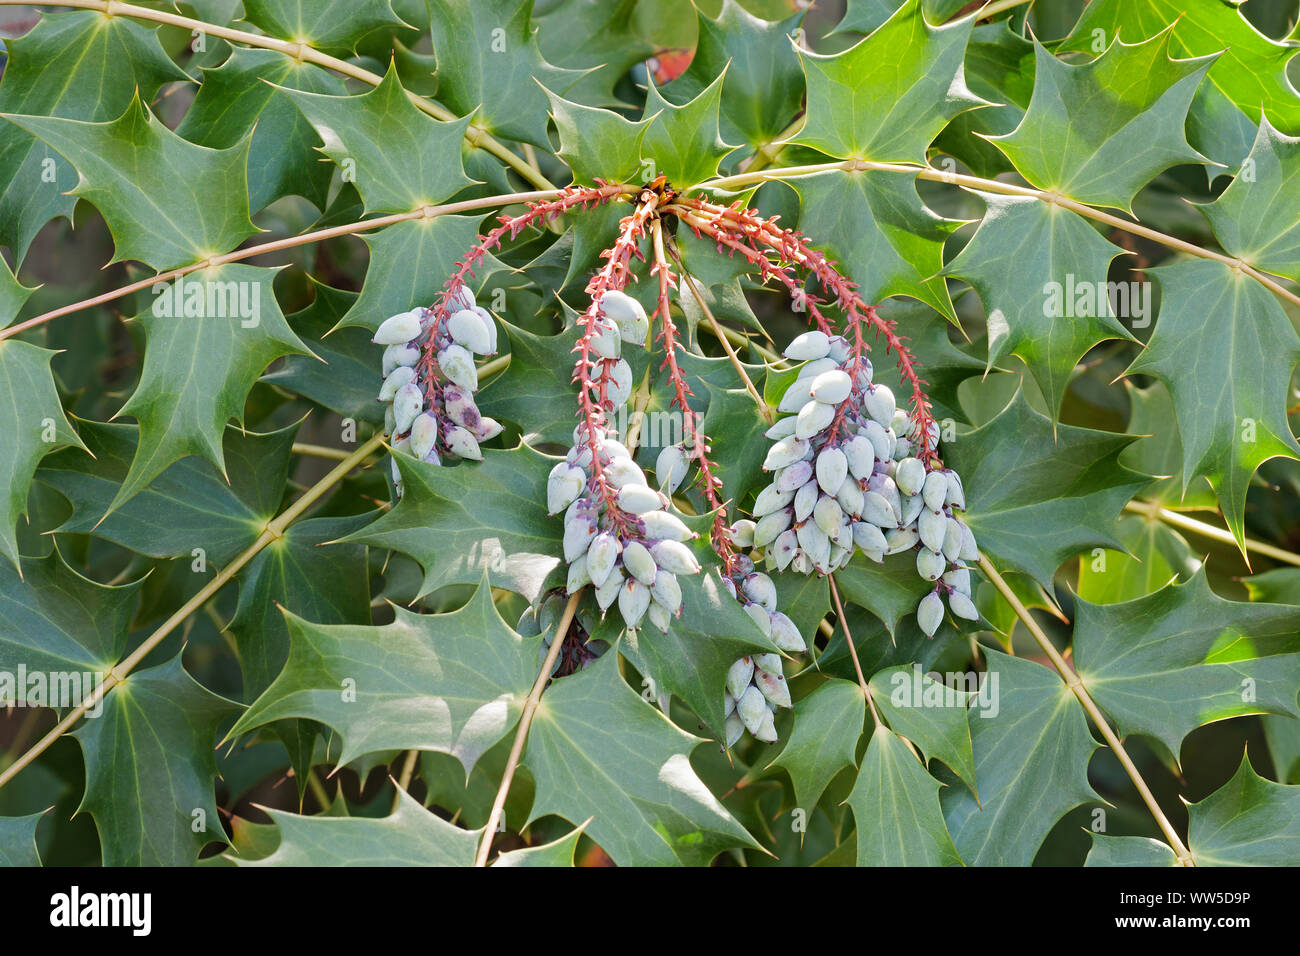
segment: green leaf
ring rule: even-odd
[[[380,750],[432,750],[455,755],[469,773],[480,755],[513,727],[536,674],[536,641],[525,641],[500,618],[484,583],[466,606],[448,614],[424,615],[395,608],[396,621],[383,626],[314,624],[286,611],[290,650],[283,670],[229,732],[232,737],[286,716],[308,718],[330,726],[343,739],[338,765]]]
[[[948,766],[974,793],[978,794],[967,709],[969,698],[975,694],[939,683],[915,665],[911,667],[894,667],[876,672],[869,681],[877,707],[893,732],[911,741],[922,751],[926,760],[938,759]]]
[[[944,446],[945,462],[963,476],[969,511],[966,518],[981,547],[999,568],[1009,566],[1022,571],[1049,588],[1056,569],[1065,561],[1092,547],[1121,548],[1114,535],[1114,516],[1148,479],[1120,465],[1117,458],[1133,437],[1066,425],[1054,426],[1048,418],[1032,409],[1019,391],[1005,409],[991,421]]]
[[[866,710],[865,700],[858,685],[848,680],[830,679],[796,703],[794,722],[782,751],[768,764],[768,768],[783,767],[788,773],[794,786],[796,806],[811,813],[834,776],[845,767],[853,765]]]
[[[365,327],[373,332],[388,317],[420,305],[428,305],[443,288],[454,266],[476,242],[481,216],[448,216],[402,221],[361,238],[369,249],[370,259],[361,293],[338,325]],[[496,257],[488,255],[477,264],[480,280],[503,266]],[[371,345],[374,368],[379,369],[383,350]]]
[[[1089,733],[1083,710],[1064,682],[1046,667],[985,648],[988,707],[974,711],[969,717],[980,799],[961,787],[944,789],[941,800],[948,828],[962,859],[969,865],[1028,866],[1047,834],[1068,810],[1096,798],[1087,781],[1087,764],[1097,745]]]
[[[440,76],[439,99],[460,116],[474,115],[475,124],[500,138],[526,142],[543,149],[551,148],[547,136],[547,89],[563,94],[582,78],[585,71],[560,68],[548,62],[538,46],[531,17],[532,0],[427,0],[432,22],[432,39]]]
[[[139,99],[133,99],[119,116],[105,123],[47,116],[0,114],[64,156],[80,173],[73,195],[86,199],[101,212],[115,241],[114,261],[134,259],[160,271],[200,261],[229,251],[258,230],[250,220],[246,173],[251,137],[227,149],[211,149],[191,144],[168,129]]]
[[[15,527],[20,517],[27,513],[28,492],[38,465],[47,454],[65,446],[85,447],[66,417],[54,382],[50,364],[55,353],[29,343],[10,338],[0,342],[0,430],[7,438],[0,446],[0,473],[7,488],[0,527],[0,548],[12,564],[18,565],[19,553]]]
[[[1243,760],[1236,774],[1223,787],[1200,802],[1189,805],[1188,845],[1198,866],[1292,866],[1300,852],[1300,787],[1278,784],[1260,777],[1253,771],[1247,755],[1243,754]]]
[[[1248,276],[1214,260],[1191,260],[1153,270],[1163,290],[1160,317],[1147,349],[1134,361],[1125,374],[1144,372],[1164,381],[1171,394],[1183,447],[1182,478],[1184,491],[1195,476],[1205,476],[1214,489],[1229,528],[1243,551],[1245,497],[1250,480],[1258,466],[1274,457],[1300,458],[1300,448],[1290,430],[1286,413],[1286,398],[1293,370],[1300,359],[1300,339],[1274,295]]]
[[[244,0],[244,19],[274,37],[337,53],[351,53],[360,39],[373,31],[386,26],[401,27],[408,26],[394,11],[389,0]]]
[[[801,200],[799,227],[806,235],[829,238],[813,244],[827,252],[857,285],[865,302],[877,302],[891,295],[906,295],[916,298],[948,316],[954,315],[945,281],[936,274],[943,268],[943,242],[960,223],[941,217],[925,206],[917,193],[914,178],[891,172],[854,172],[832,171],[792,180]]]
[[[1089,833],[1093,843],[1085,862],[1085,866],[1096,867],[1138,866],[1143,867],[1171,867],[1177,865],[1177,856],[1168,845],[1156,839],[1136,836],[1110,836],[1098,833]]]
[[[1095,604],[1111,604],[1138,598],[1154,592],[1175,579],[1188,580],[1201,567],[1201,560],[1180,534],[1159,520],[1137,516],[1125,516],[1117,524],[1117,535],[1126,552],[1095,549],[1093,553],[1081,556],[1077,595]]]
[[[987,316],[989,368],[1011,353],[1022,359],[1044,395],[1055,419],[1079,359],[1100,341],[1133,338],[1114,315],[1108,295],[1107,272],[1111,260],[1123,250],[1105,240],[1091,225],[1067,209],[1032,198],[978,193],[988,209],[974,236],[943,273],[968,282],[980,296]]]
[[[853,808],[857,837],[857,862],[859,866],[938,866],[961,865],[962,860],[945,825],[939,802],[940,785],[908,750],[901,738],[879,724],[873,733],[852,791],[846,802]]]
[[[1120,604],[1099,605],[1077,600],[1074,645],[1076,670],[1096,702],[1116,723],[1121,734],[1137,732],[1158,738],[1177,759],[1184,737],[1198,726],[1237,715],[1271,712],[1300,716],[1296,698],[1300,680],[1300,607],[1227,601],[1214,594],[1201,570],[1185,584],[1171,584],[1150,595]]]
[[[379,424],[384,420],[383,405],[376,399],[383,380],[380,374],[382,351],[371,342],[372,329],[357,327],[338,328],[342,319],[353,307],[358,297],[356,293],[332,288],[313,279],[314,297],[310,305],[286,318],[295,333],[310,344],[315,355],[287,355],[262,377],[261,381],[293,392],[348,418]],[[394,313],[373,312],[365,318],[372,320]]]
[[[756,148],[771,143],[803,106],[804,81],[799,59],[789,38],[802,18],[801,12],[777,23],[757,18],[735,0],[723,0],[717,17],[710,17],[697,6],[698,38],[695,52],[687,69],[665,89],[675,101],[692,100],[723,76],[720,112],[722,139],[727,142],[742,142]]]
[[[1300,605],[1300,568],[1279,568],[1241,579],[1248,591],[1251,601]]]
[[[44,815],[43,811],[25,816],[15,817],[0,817],[0,867],[37,867],[41,865],[36,842],[36,828]]]
[[[291,640],[282,610],[322,625],[370,623],[370,594],[366,547],[334,542],[366,521],[366,516],[312,518],[295,522],[281,536],[262,549],[241,572],[238,606],[227,627],[237,646],[246,700],[262,694],[284,666]]]
[[[79,810],[89,812],[98,827],[104,866],[192,866],[200,850],[210,842],[227,842],[215,802],[214,788],[217,771],[214,750],[218,724],[238,706],[207,691],[184,670],[179,653],[167,663],[132,674],[103,699],[101,715],[85,721],[73,734],[82,748],[86,769],[86,791]]]
[[[613,90],[614,85],[625,77],[631,68],[654,53],[656,46],[649,38],[638,14],[654,8],[637,0],[559,0],[551,3],[534,3],[534,12],[538,27],[537,40],[547,61],[562,67],[585,71],[583,76],[569,90],[572,99],[591,105],[624,105]]]
[[[1213,228],[1216,237],[1226,252],[1261,270],[1300,281],[1300,139],[1287,137],[1274,129],[1264,117],[1245,167],[1214,202],[1200,207]]]
[[[921,372],[936,420],[948,418],[964,422],[968,420],[958,396],[958,389],[962,382],[986,372],[988,364],[953,344],[949,335],[952,324],[945,315],[925,304],[907,299],[889,299],[877,310],[881,317],[897,323],[899,334],[905,337],[921,366]],[[893,355],[885,352],[883,345],[876,344],[873,381],[888,384],[897,395],[906,394]]]
[[[251,210],[259,210],[285,195],[301,195],[321,210],[326,207],[332,170],[328,164],[319,162],[315,150],[320,141],[310,123],[276,87],[299,89],[311,93],[343,94],[345,90],[342,80],[313,64],[267,50],[235,47],[222,66],[204,69],[202,84],[176,133],[194,144],[218,149],[236,146],[252,131],[248,167],[248,190]]]
[[[925,21],[918,0],[910,0],[868,37],[841,54],[822,56],[799,48],[807,79],[807,112],[805,124],[793,141],[836,157],[889,162],[926,162],[926,149],[945,125],[958,114],[985,103],[965,86],[963,58],[974,17],[968,17],[936,28]]]
[[[225,472],[221,436],[232,417],[242,423],[245,399],[258,378],[275,359],[290,353],[311,354],[283,317],[273,292],[273,270],[231,263],[193,273],[169,283],[150,308],[134,318],[144,329],[147,345],[139,385],[117,414],[134,416],[140,424],[139,442],[129,470],[109,510],[114,510],[135,495],[176,460],[191,455],[203,455]]]
[[[499,319],[500,327],[510,341],[510,365],[483,388],[478,404],[484,415],[518,423],[525,441],[532,443],[570,443],[576,419],[571,415],[557,414],[557,410],[576,405],[576,389],[572,381],[573,348],[578,332],[569,328],[554,336],[542,336]]]
[[[1276,126],[1292,134],[1300,133],[1300,98],[1287,76],[1287,65],[1297,52],[1294,45],[1276,42],[1263,35],[1248,21],[1238,5],[1207,0],[1099,0],[1089,3],[1069,36],[1062,43],[1062,49],[1086,49],[1097,29],[1108,39],[1120,35],[1124,40],[1135,43],[1169,30],[1169,47],[1175,56],[1192,57],[1220,54],[1207,74],[1210,83],[1248,116],[1258,116],[1261,108]]]
[[[649,117],[634,122],[611,110],[589,107],[565,99],[547,90],[551,114],[559,136],[559,148],[555,153],[569,165],[575,183],[591,185],[599,178],[613,182],[625,182],[644,177],[641,165],[642,144],[651,125]]]
[[[24,558],[21,565],[22,575],[0,563],[0,671],[9,675],[10,681],[20,664],[30,672],[83,672],[87,678],[96,673],[101,677],[125,654],[132,615],[139,601],[140,582],[111,587],[96,583],[71,569],[57,549],[42,559]],[[12,685],[2,696],[10,704],[26,700],[26,688]],[[81,697],[88,696],[90,688],[84,688]]]
[[[164,83],[189,78],[167,56],[154,31],[125,16],[106,17],[97,11],[45,12],[32,30],[22,37],[4,39],[8,58],[0,85],[0,112],[50,116],[89,121],[106,121],[120,116],[137,94],[150,101]],[[0,245],[8,245],[21,263],[32,240],[45,223],[57,216],[71,217],[76,198],[68,194],[76,184],[76,174],[66,161],[29,134],[7,123],[0,126]]]
[[[1279,782],[1289,784],[1300,783],[1300,722],[1292,718],[1276,715],[1264,715],[1260,720],[1274,768],[1274,775]]]
[[[400,454],[396,457],[406,491],[395,507],[368,527],[342,540],[397,550],[414,558],[424,569],[420,597],[448,584],[476,584],[486,567],[493,586],[507,588],[532,601],[550,584],[561,583],[562,519],[546,515],[546,480],[555,460],[524,446],[511,451],[484,450],[484,462],[440,468]]]
[[[582,671],[556,682],[543,696],[530,731],[524,761],[537,784],[532,820],[554,813],[578,824],[592,817],[586,832],[619,866],[654,865],[707,865],[717,854],[733,847],[757,847],[752,837],[728,813],[698,777],[689,759],[700,739],[679,729],[625,684],[619,674],[616,653],[607,653]]]
[[[1168,389],[1161,382],[1154,382],[1146,388],[1139,389],[1126,379],[1125,384],[1131,408],[1127,432],[1140,437],[1120,455],[1120,462],[1129,468],[1158,476],[1141,494],[1170,508],[1198,508],[1218,510],[1214,490],[1203,476],[1192,477],[1185,488],[1182,478],[1183,449],[1177,428],[1169,425],[1175,421],[1174,409]]]
[[[279,846],[268,856],[256,860],[227,853],[227,858],[241,866],[298,867],[384,867],[403,866],[470,867],[473,863],[481,831],[462,830],[432,813],[399,787],[397,808],[388,816],[381,818],[322,816],[310,817],[273,809],[265,810],[279,829]]]
[[[755,653],[779,653],[778,648],[759,629],[740,604],[722,587],[718,560],[707,540],[711,516],[684,519],[701,536],[692,542],[693,549],[704,570],[698,574],[678,576],[683,596],[681,616],[672,619],[667,634],[650,625],[636,631],[625,631],[620,615],[607,615],[592,636],[614,644],[622,634],[619,648],[645,676],[652,677],[658,689],[678,696],[691,707],[718,740],[725,740],[725,717],[723,695],[728,670],[739,658]]]
[[[913,556],[906,553],[900,556],[891,556],[882,563],[872,562],[860,553],[856,553],[848,566],[837,571],[835,579],[844,599],[869,611],[882,622],[891,636],[895,635],[904,619],[913,615],[921,598],[934,586],[917,575]]]
[[[39,476],[67,498],[74,511],[57,530],[62,533],[92,533],[136,552],[158,558],[183,558],[188,564],[195,548],[201,549],[206,562],[221,566],[254,542],[277,511],[286,482],[296,426],[263,435],[231,427],[225,431],[224,454],[231,467],[229,481],[205,459],[189,458],[170,466],[141,493],[105,517],[134,456],[138,429],[132,425],[85,422],[81,425],[92,459],[70,450],[49,459]]]
[[[491,865],[497,867],[542,867],[546,868],[563,867],[572,867],[574,863],[574,856],[579,840],[583,834],[583,827],[579,827],[563,837],[542,845],[504,852],[498,855]]]
[[[0,328],[4,328],[12,323],[27,300],[36,289],[23,286],[16,278],[5,259],[0,256]]]
[[[282,88],[281,92],[298,107],[325,144],[320,151],[340,166],[345,177],[350,177],[363,199],[367,214],[407,212],[440,202],[473,182],[463,172],[461,149],[469,118],[444,123],[420,111],[409,99],[392,64],[380,86],[354,96],[331,96]]]
[[[719,77],[690,101],[680,106],[675,105],[664,98],[651,79],[648,85],[643,115],[651,120],[643,142],[643,155],[652,162],[654,174],[664,176],[677,190],[684,190],[702,181],[717,176],[720,162],[736,148],[724,142],[719,133],[719,115],[724,76]]]
[[[1112,43],[1093,62],[1068,65],[1037,44],[1035,91],[1025,115],[1013,133],[991,139],[1031,184],[1084,203],[1128,209],[1135,194],[1159,173],[1175,165],[1208,161],[1187,143],[1183,129],[1191,99],[1214,58],[1174,60],[1169,56],[1170,34],[1164,34],[1139,44]]]

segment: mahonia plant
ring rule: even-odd
[[[225,865],[1108,865],[1296,864],[1300,857],[1300,446],[1295,439],[1300,302],[1300,99],[1292,84],[1295,0],[1026,2],[754,0],[363,0],[347,5],[271,0],[177,6],[0,0],[0,466],[0,864]]]

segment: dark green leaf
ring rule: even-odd
[[[969,693],[961,688],[940,683],[915,666],[891,668],[874,673],[869,682],[876,705],[894,733],[911,741],[921,750],[927,760],[938,759],[948,766],[974,793],[978,794],[970,731],[967,719],[967,706],[975,688]]]
[[[543,697],[528,738],[525,762],[537,784],[532,819],[555,813],[577,824],[592,818],[586,832],[619,865],[705,865],[727,848],[758,845],[712,795],[691,766],[690,754],[701,740],[675,726],[623,682],[619,674],[616,653],[607,653],[584,670],[557,682]]]
[[[455,755],[469,773],[480,755],[513,727],[536,674],[536,642],[523,639],[503,621],[492,602],[490,589],[482,584],[467,606],[447,614],[423,615],[396,608],[396,621],[385,626],[315,624],[286,612],[290,647],[285,668],[233,727],[231,737],[287,716],[314,719],[334,729],[343,740],[338,764],[381,750],[433,750]]]
[[[664,98],[652,82],[648,86],[643,116],[651,120],[642,145],[643,155],[651,162],[653,174],[664,176],[679,191],[717,175],[719,163],[736,147],[726,145],[719,134],[719,114],[724,77],[720,77],[690,101],[678,107]]]
[[[844,767],[853,765],[867,706],[858,684],[846,680],[830,679],[796,703],[793,728],[789,731],[785,746],[767,767],[782,767],[788,772],[794,787],[796,805],[810,813],[817,804],[830,781]]]
[[[0,817],[0,867],[36,867],[41,865],[36,842],[36,828],[45,812],[18,817]]]
[[[258,229],[250,220],[246,173],[251,137],[230,148],[217,150],[191,144],[170,130],[137,98],[109,122],[93,122],[51,116],[0,114],[60,153],[77,169],[80,178],[72,193],[92,203],[103,216],[114,238],[115,260],[136,259],[159,271],[197,262],[231,250]]]
[[[361,38],[376,29],[387,26],[407,26],[394,12],[389,0],[243,0],[245,20],[272,36],[329,51],[350,53]]]

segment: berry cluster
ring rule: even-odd
[[[461,284],[434,309],[417,308],[392,316],[381,324],[372,341],[385,347],[382,363],[384,381],[377,398],[389,404],[385,426],[395,451],[406,451],[418,460],[440,466],[443,456],[482,460],[479,443],[495,437],[502,429],[501,423],[480,414],[472,396],[479,386],[475,355],[494,355],[497,349],[497,328],[491,313],[477,305],[471,291]],[[402,493],[401,479],[394,460],[393,476],[398,496]]]
[[[879,564],[887,555],[916,550],[917,572],[936,587],[919,605],[918,621],[927,635],[933,635],[943,617],[942,593],[955,615],[976,621],[980,617],[970,598],[969,573],[964,563],[979,558],[973,532],[958,516],[965,504],[961,480],[955,471],[932,465],[938,442],[938,425],[932,422],[922,431],[913,417],[899,407],[888,385],[873,383],[871,362],[857,355],[846,340],[814,329],[797,337],[784,352],[788,359],[805,362],[777,408],[792,415],[781,419],[765,434],[774,440],[762,468],[773,473],[773,481],[760,492],[753,507],[755,546],[765,548],[770,567],[826,575],[848,564],[856,550]]]

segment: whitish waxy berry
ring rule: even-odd
[[[656,603],[651,602],[646,615],[654,626],[663,633],[667,633],[671,625],[671,616],[663,607]]]
[[[417,416],[411,426],[410,439],[411,454],[418,459],[423,460],[435,447],[438,436],[438,424],[436,418],[426,412]]]
[[[587,549],[588,574],[598,587],[605,582],[614,568],[622,548],[618,538],[610,532],[605,531],[596,535]]]
[[[623,565],[629,574],[648,587],[654,583],[658,569],[657,565],[647,548],[639,542],[633,541],[626,544],[622,552]]]
[[[758,687],[750,684],[737,699],[737,713],[750,733],[756,735],[762,726],[763,718],[770,715],[767,706],[765,697]]]
[[[625,360],[619,359],[610,370],[610,376],[611,380],[607,387],[606,398],[616,405],[621,405],[627,402],[631,395],[633,386],[633,375],[631,367]]]
[[[785,507],[762,517],[757,521],[754,536],[754,547],[763,547],[773,540],[790,526],[793,516],[793,511],[789,507]]]
[[[770,614],[773,642],[782,650],[791,653],[806,651],[806,643],[791,619],[783,613],[777,611]]]
[[[653,539],[664,539],[674,542],[685,541],[695,536],[681,519],[670,513],[664,511],[646,512],[640,516],[647,537]]]
[[[463,347],[453,343],[438,352],[437,357],[438,364],[444,375],[453,383],[471,391],[476,390],[478,386],[477,371],[472,355]]]
[[[665,494],[673,495],[685,477],[689,466],[689,460],[684,449],[678,445],[670,445],[663,448],[657,458],[656,462],[655,473],[658,479],[659,487]]]
[[[869,416],[883,426],[887,426],[892,422],[896,408],[895,398],[891,390],[885,385],[875,385],[866,394],[864,398],[864,406]]]
[[[451,313],[466,309],[475,309],[477,304],[474,294],[462,282],[448,297],[446,303],[446,309]]]
[[[959,553],[959,559],[963,561],[979,561],[979,550],[974,535],[970,528],[963,523],[961,527],[962,541],[961,547]]]
[[[778,411],[785,413],[796,412],[812,399],[811,394],[811,380],[797,380],[788,387],[778,405]]]
[[[926,548],[938,552],[942,551],[947,525],[947,520],[942,514],[925,508],[921,512],[917,520],[917,530],[921,541]]]
[[[605,579],[603,584],[597,585],[596,592],[597,602],[603,613],[620,597],[625,576],[616,567]]]
[[[481,416],[477,425],[468,428],[479,442],[487,441],[501,433],[504,427],[501,422],[486,416]]]
[[[926,477],[922,491],[922,496],[928,508],[938,512],[943,507],[948,491],[948,483],[945,477],[939,472],[931,472]]]
[[[661,510],[664,505],[659,493],[643,484],[627,484],[620,488],[618,494],[618,501],[620,508],[631,513],[641,515],[651,511]]]
[[[780,470],[774,475],[774,486],[781,492],[795,492],[813,477],[813,465],[807,461],[799,461]]]
[[[738,700],[742,696],[749,685],[755,669],[752,659],[747,656],[736,661],[729,669],[726,679],[726,691],[732,696],[733,700]]]
[[[775,729],[773,713],[769,710],[764,713],[757,730],[751,732],[755,739],[761,742],[770,743],[778,740],[778,736]]]
[[[772,674],[761,670],[756,670],[754,677],[754,683],[760,690],[768,701],[779,707],[792,707],[792,702],[784,676]]]
[[[590,340],[590,347],[593,353],[602,359],[617,359],[621,357],[621,349],[622,341],[617,324],[607,318],[597,320],[593,328],[593,334]]]
[[[777,594],[775,586],[770,577],[759,572],[755,572],[746,576],[742,583],[742,588],[747,597],[759,604],[770,613],[776,611],[777,601]]]
[[[483,460],[483,454],[475,437],[466,429],[454,425],[445,430],[444,440],[447,446],[448,450],[462,458],[470,460]]]
[[[580,555],[585,553],[597,532],[595,519],[586,513],[579,513],[566,518],[563,537],[563,551],[566,562],[573,562]]]
[[[943,583],[949,587],[964,594],[969,595],[971,586],[969,570],[965,568],[956,568],[945,573],[942,578]]]
[[[809,389],[811,390],[813,381],[823,373],[838,368],[838,363],[830,356],[805,363],[799,369],[796,380],[809,379]]]
[[[922,599],[917,610],[917,623],[927,636],[932,637],[938,628],[943,618],[943,604],[938,594],[931,592]]]
[[[748,519],[740,519],[731,526],[731,533],[734,544],[738,547],[747,549],[753,547],[753,540],[755,527],[755,522]]]
[[[468,309],[453,313],[447,321],[447,330],[453,341],[471,352],[482,355],[489,354],[492,349],[492,336],[478,312]]]
[[[570,562],[566,583],[566,593],[572,595],[580,589],[591,582],[587,569],[586,557],[584,553],[571,563]]]
[[[805,439],[790,436],[774,443],[768,451],[762,466],[764,471],[773,471],[787,466],[803,459],[808,450],[809,444]]]
[[[962,525],[957,519],[949,517],[945,521],[946,528],[941,548],[943,554],[949,562],[957,562],[960,558],[962,539]]]
[[[835,417],[835,407],[811,400],[799,410],[796,425],[795,435],[799,438],[810,438],[828,426]]]
[[[794,339],[784,352],[785,357],[795,361],[802,361],[819,359],[827,356],[830,350],[829,336],[818,330],[812,330],[801,334]]]
[[[893,456],[895,448],[895,439],[892,432],[878,422],[871,419],[861,427],[861,435],[871,443],[875,459],[887,461]],[[858,477],[866,477],[865,474]],[[869,468],[867,474],[871,473]]]
[[[836,405],[848,398],[851,390],[851,381],[848,375],[842,371],[837,369],[820,373],[813,381],[811,387],[811,394],[813,399],[821,403]]]
[[[852,351],[852,347],[848,340],[842,336],[834,336],[829,339],[828,345],[829,349],[828,357],[837,364],[845,363],[850,356]]]
[[[819,529],[829,537],[837,536],[844,514],[837,501],[833,498],[824,495],[819,498],[813,512],[814,522]]]
[[[868,521],[882,528],[892,528],[897,526],[898,517],[887,499],[876,491],[869,491],[864,494],[864,502],[861,514]]]
[[[823,491],[829,495],[835,495],[846,477],[848,469],[847,458],[844,452],[838,448],[830,448],[823,450],[816,458],[816,469],[817,481]]]
[[[912,549],[919,541],[919,536],[913,528],[896,528],[886,532],[885,536],[889,547],[886,554],[894,554]]]
[[[615,457],[605,469],[605,476],[610,485],[620,489],[626,485],[646,485],[644,473],[630,458]]]
[[[413,383],[408,383],[399,388],[394,396],[393,405],[395,433],[403,433],[408,431],[415,418],[424,408],[424,396],[419,386]]]
[[[423,309],[414,309],[409,311],[392,316],[381,323],[371,342],[380,345],[404,345],[419,336],[422,330],[422,321]]]
[[[779,419],[769,428],[764,432],[764,436],[769,439],[775,441],[792,436],[795,428],[795,419],[788,417],[784,417]]]
[[[843,445],[841,450],[845,456],[849,472],[855,479],[861,479],[868,478],[873,472],[876,457],[874,447],[870,440],[862,435],[856,435]]]
[[[895,472],[895,481],[901,493],[908,496],[914,496],[921,492],[926,480],[925,464],[915,457],[907,457],[898,462]]]
[[[785,507],[796,497],[795,493],[790,491],[780,491],[774,483],[765,487],[757,496],[751,513],[756,519],[760,519],[766,515]]]
[[[812,514],[819,498],[819,485],[813,481],[808,481],[796,492],[793,498],[793,503],[795,520],[801,522]]]
[[[782,571],[789,567],[794,558],[798,548],[797,535],[791,528],[777,535],[768,551],[769,560],[774,564],[777,570]]]
[[[415,365],[421,355],[418,349],[407,344],[399,344],[386,347],[382,359],[382,373],[385,378],[395,369],[399,367],[410,367]]]
[[[970,597],[958,590],[954,590],[948,593],[948,601],[949,607],[956,616],[969,620],[978,621],[980,617],[979,612]]]
[[[397,367],[385,379],[378,394],[378,400],[384,402],[391,402],[400,388],[413,382],[415,378],[415,370],[410,367]]]
[[[855,479],[850,476],[845,478],[836,493],[836,498],[846,514],[856,517],[861,515],[866,496]]]
[[[675,574],[661,568],[656,575],[651,588],[651,593],[653,600],[671,614],[678,614],[681,608],[683,597],[680,585]]]
[[[631,579],[622,587],[619,597],[619,609],[626,625],[630,629],[637,629],[650,604],[650,593],[645,584],[639,580]]]
[[[946,565],[943,556],[927,548],[922,548],[917,555],[917,570],[921,577],[929,581],[936,581],[941,577]]]
[[[735,745],[743,735],[745,731],[745,726],[743,722],[737,714],[731,713],[726,717],[725,732],[725,747],[729,749]]]
[[[869,522],[855,522],[852,526],[852,533],[855,544],[865,552],[874,553],[883,553],[889,548],[885,535],[878,526]]]
[[[686,574],[695,574],[700,570],[701,566],[692,551],[685,545],[677,541],[666,540],[657,542],[651,546],[650,550],[659,567],[675,575]]]
[[[603,295],[600,301],[600,308],[603,314],[616,323],[622,339],[630,344],[645,346],[650,330],[650,322],[645,310],[638,301],[622,291],[610,290]]]
[[[567,508],[582,492],[587,480],[585,473],[580,469],[561,461],[553,468],[548,477],[547,488],[548,513],[553,515]]]

